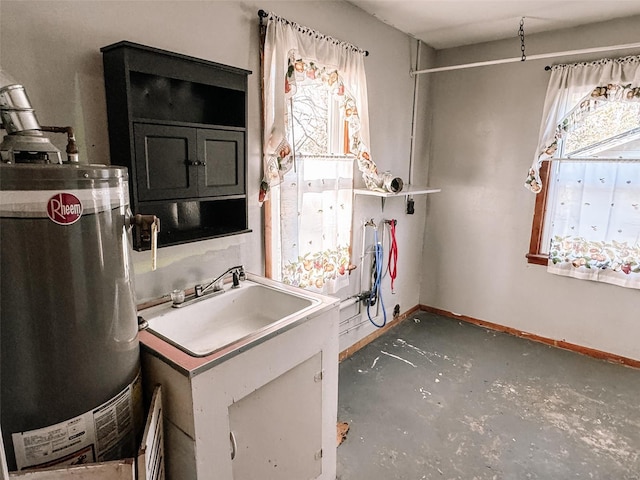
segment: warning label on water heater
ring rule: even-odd
[[[13,443],[18,470],[29,468],[44,468],[56,465],[77,465],[103,461],[121,459],[123,453],[132,451],[135,442],[136,406],[140,400],[141,393],[140,374],[134,381],[111,400],[84,414],[52,426],[30,431],[12,434]]]

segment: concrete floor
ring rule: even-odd
[[[340,364],[338,421],[351,424],[347,438],[338,448],[338,480],[444,479],[518,479],[563,480],[573,478],[624,480],[640,480],[640,370],[610,363],[421,311],[409,318]]]

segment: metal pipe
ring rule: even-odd
[[[367,323],[371,323],[367,320],[366,320],[354,325],[353,325],[339,332],[339,336],[343,335],[345,334],[366,322]],[[339,327],[341,327],[345,325],[354,319],[359,317],[361,316],[357,314],[352,316],[351,316],[344,320],[339,322]]]
[[[371,322],[367,319],[365,319],[339,332],[339,336],[345,335],[346,334],[366,324],[371,324]],[[356,317],[350,317],[349,319],[345,320],[345,322],[346,322]]]
[[[15,83],[0,70],[0,112],[1,126],[7,133],[0,145],[0,160],[4,163],[62,163],[59,150],[42,134],[42,128],[39,123],[23,86]],[[3,85],[7,82],[11,82],[7,85]]]
[[[545,161],[550,161],[563,163],[570,162],[593,163],[605,162],[628,163],[636,163],[640,162],[640,159],[631,158],[599,157],[595,157],[591,158],[587,157],[582,158],[578,157],[569,157],[565,158],[553,158],[542,160]]]
[[[413,171],[415,156],[415,140],[417,132],[417,124],[416,120],[417,114],[417,104],[419,80],[419,76],[414,76],[412,107],[411,134],[410,143],[409,166],[408,183],[409,185],[413,184]],[[415,64],[417,70],[418,67],[419,69],[421,49],[421,41],[417,39],[416,58]]]
[[[358,295],[355,295],[348,297],[340,302],[339,309],[340,310],[342,310],[351,306],[359,302],[359,297]]]
[[[640,48],[640,43],[632,43],[628,44],[614,45],[606,47],[598,47],[583,49],[532,55],[527,55],[526,60],[534,60],[560,57],[617,50]],[[515,57],[503,59],[493,60],[441,67],[432,68],[410,72],[411,76],[425,73],[432,73],[477,67],[502,64],[518,62],[523,62],[522,57]]]
[[[359,291],[362,292],[364,283],[363,275],[365,274],[364,261],[366,253],[366,231],[368,226],[376,226],[372,218],[368,221],[364,222],[362,232],[362,245],[360,258],[360,262]],[[358,306],[358,314],[362,314],[362,308],[360,303]]]
[[[378,318],[380,314],[380,298],[382,295],[382,290],[383,286],[382,281],[385,276],[384,261],[384,247],[386,234],[386,230],[384,222],[382,224],[382,237],[380,240],[380,248],[382,249],[382,253],[381,258],[382,264],[380,268],[380,277],[379,286],[377,294],[378,294],[378,298],[376,304],[376,318]]]
[[[56,126],[41,126],[40,130],[49,132],[58,133],[67,133],[67,143],[66,148],[67,158],[68,162],[73,163],[79,163],[79,152],[77,147],[76,140],[73,129],[71,126],[60,127]]]

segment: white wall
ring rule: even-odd
[[[387,199],[383,213],[378,198],[357,197],[354,205],[353,262],[359,265],[362,225],[365,220],[397,219],[400,252],[395,295],[391,295],[386,280],[382,293],[389,313],[397,303],[403,312],[419,303],[640,360],[639,292],[618,287],[553,276],[526,261],[534,196],[521,187],[535,147],[548,74],[543,60],[420,76],[418,82],[417,138],[411,179],[415,183],[442,187],[442,193],[415,197],[415,215],[405,215],[404,198]],[[408,72],[415,67],[415,41],[343,1],[133,1],[0,1],[0,66],[26,87],[41,124],[72,125],[77,132],[82,162],[109,163],[106,109],[100,47],[125,39],[254,71],[249,80],[249,196],[256,199],[261,170],[258,37],[258,10],[262,8],[371,51],[366,61],[373,156],[381,171],[389,170],[409,181],[413,80]],[[262,210],[250,201],[249,220],[253,233],[159,249],[159,270],[151,272],[147,253],[135,253],[136,284],[139,302],[210,278],[231,264],[244,263],[249,271],[263,273]],[[527,37],[527,54],[636,42],[640,20],[639,16],[593,26]],[[435,62],[444,65],[520,55],[519,42],[515,39],[437,52],[423,47],[419,68],[427,68]],[[342,350],[375,329],[370,324],[354,327],[367,317],[354,318],[342,327],[351,329],[340,338]],[[354,271],[350,288],[338,293],[343,298],[357,291],[359,271]],[[343,311],[343,319],[355,312],[354,307]],[[54,138],[58,147],[64,148],[64,138]]]
[[[262,212],[256,201],[261,171],[258,9],[271,10],[288,19],[369,50],[370,54],[366,61],[370,114],[371,151],[380,171],[390,170],[407,181],[409,173],[409,148],[411,131],[413,78],[408,74],[414,63],[416,44],[412,39],[343,1],[93,1],[23,1],[1,0],[0,5],[0,65],[25,87],[42,125],[73,125],[78,137],[81,162],[109,164],[108,128],[100,47],[127,40],[254,71],[249,80],[248,181],[249,207],[249,223],[252,233],[159,249],[157,272],[150,271],[149,253],[135,253],[136,289],[140,302],[213,277],[229,266],[242,262],[250,272],[262,274],[264,262]],[[378,199],[359,197],[355,203],[353,242],[354,263],[359,264],[362,224],[365,219],[397,218],[398,222],[399,261],[395,295],[390,295],[387,282],[384,291],[389,312],[398,303],[404,312],[419,303],[420,257],[427,199],[416,197],[416,215],[404,215],[404,199],[388,199],[383,214]],[[374,330],[366,324],[341,337],[342,349]],[[421,153],[415,163],[418,177],[425,174],[427,155]],[[359,273],[357,269],[350,288],[338,293],[343,298],[355,292]],[[55,138],[54,143],[64,150],[65,138]],[[430,58],[430,49],[424,49],[422,58]],[[425,149],[419,139],[417,147],[422,153]],[[347,317],[354,309],[343,311]],[[351,320],[352,327],[360,318]]]
[[[430,182],[444,191],[430,198],[423,255],[423,273],[420,299],[423,304],[536,334],[640,360],[640,291],[552,275],[542,266],[528,265],[524,256],[528,249],[535,197],[523,187],[527,170],[533,160],[549,74],[543,68],[553,60],[538,60],[433,74],[431,95],[433,122],[431,135]],[[527,55],[638,42],[640,17],[636,17],[558,32],[526,36]],[[520,40],[514,35],[513,39],[437,52],[437,65],[448,65],[520,56]],[[553,59],[556,64],[601,58],[603,53],[589,56]],[[640,53],[627,50],[604,55],[619,56]]]

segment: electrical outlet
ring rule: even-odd
[[[396,304],[393,311],[393,317],[396,318],[399,316],[400,310],[400,305],[398,304]]]
[[[413,199],[409,199],[407,200],[406,213],[409,214],[414,214],[414,201]]]

